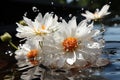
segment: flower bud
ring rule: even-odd
[[[4,42],[10,41],[12,38],[12,36],[7,32],[4,33],[4,34],[0,36],[0,39]]]

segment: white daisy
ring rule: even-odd
[[[92,38],[99,34],[99,30],[93,30],[93,23],[92,23],[89,25],[86,20],[81,21],[78,25],[77,27],[76,19],[74,16],[67,24],[64,20],[61,26],[63,29],[60,30],[62,31],[57,32],[54,36],[46,38],[45,39],[44,41],[43,52],[45,55],[45,64],[48,64],[53,66],[62,67],[67,65],[68,66],[74,65],[85,66],[88,62],[92,64],[93,63],[96,61],[97,57],[101,54],[101,50],[102,44],[99,43]]]
[[[30,41],[26,41],[26,43],[22,45],[20,45],[18,50],[15,51],[15,58],[17,59],[18,63],[17,63],[19,67],[21,67],[27,65],[35,66],[39,64],[41,61],[41,53],[42,51],[37,40],[34,40],[34,43],[33,40],[28,40]]]
[[[16,29],[18,33],[16,35],[17,37],[22,38],[28,38],[32,39],[36,38],[40,38],[46,35],[47,34],[51,33],[57,30],[58,28],[58,24],[59,24],[57,20],[58,20],[58,18],[55,14],[54,18],[52,13],[46,13],[43,18],[41,13],[39,13],[37,17],[36,17],[34,21],[30,21],[32,20],[27,18],[28,17],[23,17],[25,22],[27,25],[28,26],[24,26],[18,23],[17,22],[18,28]]]
[[[95,13],[92,13],[88,11],[86,11],[85,15],[84,13],[80,14],[88,19],[93,20],[97,20],[104,17],[105,16],[111,13],[109,12],[108,11],[108,10],[110,6],[108,4],[104,5],[100,11],[99,12],[99,8],[98,10],[97,8]]]

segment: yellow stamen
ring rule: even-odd
[[[65,51],[70,51],[71,52],[75,50],[78,46],[78,42],[76,38],[72,37],[69,37],[65,39],[62,44],[64,48]]]
[[[41,28],[42,30],[46,30],[44,29],[46,28],[43,24]]]
[[[41,30],[45,30],[47,28],[43,25],[42,24],[41,28],[37,29],[34,27],[34,32],[35,30],[36,35],[41,35],[39,36],[46,34],[45,32],[41,32]]]

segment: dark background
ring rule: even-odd
[[[104,22],[107,24],[115,23],[112,20],[112,23],[110,19],[115,17],[115,15],[119,16],[120,14],[120,0],[1,0],[0,5],[0,35],[4,32],[9,32],[14,33],[17,26],[15,23],[20,21],[20,19],[21,21],[26,11],[27,13],[27,17],[32,19],[36,18],[35,17],[40,12],[43,14],[45,14],[47,12],[53,12],[59,16],[59,17],[63,17],[64,19],[68,20],[70,19],[69,14],[72,14],[72,16],[77,16],[77,20],[78,22],[82,20],[84,17],[81,16],[81,12],[82,14],[85,10],[89,10],[93,12],[94,12],[96,8],[102,9],[101,8],[102,6],[106,4],[110,4],[110,8],[109,11],[112,12],[109,16],[107,16]],[[39,11],[39,12],[37,10],[36,12],[31,9],[34,7],[36,7]],[[115,21],[118,23],[119,23],[119,20]]]

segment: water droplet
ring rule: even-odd
[[[89,69],[90,74],[92,72],[94,71],[91,69]]]
[[[11,53],[11,51],[8,51],[8,53]]]
[[[9,54],[7,55],[11,56],[13,55],[12,51],[6,51],[5,54]]]
[[[119,18],[119,15],[115,15],[115,18]]]
[[[69,14],[69,17],[72,17],[72,14]]]
[[[81,8],[81,10],[84,10],[84,8]]]
[[[8,54],[11,56],[14,54],[12,53]]]
[[[27,16],[27,12],[26,13],[25,11],[24,16]]]
[[[39,11],[35,6],[33,7],[32,8],[33,12],[39,12]]]
[[[54,2],[51,2],[52,5],[54,5]]]
[[[6,51],[5,54],[8,54]]]
[[[93,3],[93,1],[90,2]]]
[[[54,12],[51,12],[51,14],[54,14]]]
[[[114,27],[118,26],[118,24],[116,23],[114,23]]]
[[[108,3],[111,4],[111,2]]]
[[[96,12],[99,12],[99,9],[97,7]]]
[[[62,20],[62,17],[60,17],[60,20]]]

